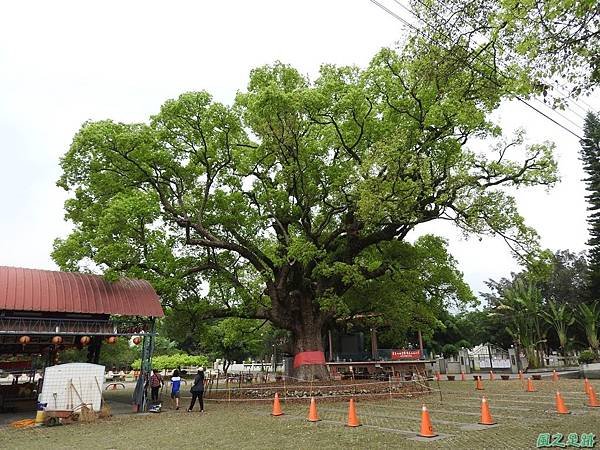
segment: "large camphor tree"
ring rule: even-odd
[[[496,74],[461,45],[446,50],[413,38],[401,51],[381,50],[367,68],[323,66],[314,82],[290,67],[279,63],[252,70],[247,90],[239,94],[231,107],[213,101],[207,92],[191,92],[166,102],[149,123],[127,124],[104,121],[84,124],[61,163],[63,174],[58,183],[72,194],[64,207],[75,228],[66,239],[56,241],[53,256],[62,268],[73,270],[92,265],[110,276],[134,276],[148,278],[168,303],[195,297],[203,303],[207,316],[264,319],[291,333],[296,377],[328,377],[323,356],[323,334],[329,324],[352,313],[385,313],[389,319],[418,316],[432,304],[471,297],[441,239],[427,235],[410,244],[406,236],[420,224],[438,220],[452,221],[468,233],[500,235],[521,255],[535,247],[536,233],[525,225],[512,198],[502,188],[555,183],[555,168],[551,144],[525,145],[521,133],[505,142],[488,116],[516,87]],[[497,139],[497,145],[488,151],[484,138]]]

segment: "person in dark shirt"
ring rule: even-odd
[[[151,399],[153,403],[158,401],[159,391],[163,384],[163,380],[161,376],[156,369],[153,369],[153,373],[150,378],[151,395]]]
[[[204,404],[203,400],[204,386],[204,373],[203,368],[200,368],[197,373],[196,377],[195,377],[193,386],[191,388],[192,398],[191,403],[188,409],[188,413],[192,411],[197,398],[199,402],[200,411],[204,413]]]

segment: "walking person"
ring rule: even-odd
[[[191,403],[188,409],[188,412],[191,412],[194,406],[197,398],[199,402],[200,412],[204,412],[204,404],[203,400],[204,388],[204,373],[203,368],[200,368],[197,373],[196,377],[195,377],[193,386],[191,388],[192,398]]]
[[[173,372],[171,379],[171,399],[175,401],[176,408],[174,409],[179,410],[181,380],[179,370],[175,369]]]
[[[151,396],[151,401],[154,403],[158,402],[159,392],[160,389],[163,385],[163,380],[161,376],[156,369],[153,369],[153,372],[150,378]]]

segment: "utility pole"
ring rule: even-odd
[[[492,370],[493,369],[492,356],[490,345],[488,342],[487,346],[489,358],[490,364],[490,370]]]

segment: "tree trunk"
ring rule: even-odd
[[[317,380],[329,380],[329,373],[325,363],[323,339],[321,329],[310,329],[302,328],[294,333],[293,348],[296,362],[296,356],[302,352],[321,352],[323,355],[323,363],[314,363],[304,364],[294,367],[292,376],[300,380],[306,381]],[[313,353],[310,355],[317,355]]]
[[[224,359],[223,362],[223,372],[225,376],[226,378],[227,376],[228,370],[232,361],[227,359]]]
[[[329,378],[324,351],[324,336],[323,332],[326,320],[326,316],[319,306],[310,288],[303,286],[297,289],[289,290],[284,289],[272,290],[270,294],[272,300],[271,319],[277,325],[292,332],[291,352],[294,356],[294,363],[291,373],[293,377],[303,381],[309,381],[317,379],[325,380]]]

